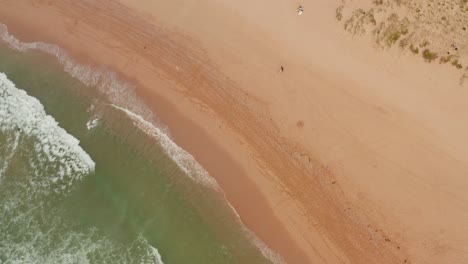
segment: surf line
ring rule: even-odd
[[[235,209],[229,202],[225,194],[217,183],[215,179],[209,175],[207,171],[195,160],[193,156],[180,147],[158,128],[138,115],[125,108],[110,104],[114,108],[123,112],[135,122],[133,123],[148,135],[158,140],[168,155],[170,155],[179,167],[181,169],[193,180],[205,186],[213,189],[223,196],[223,198],[236,217],[241,227],[242,231],[246,236],[258,249],[262,254],[262,255],[275,264],[281,264],[285,263],[281,256],[272,250],[252,231],[244,224],[240,216]]]
[[[113,107],[127,114],[142,131],[155,138],[159,141],[166,152],[176,163],[183,172],[196,182],[221,194],[226,202],[231,208],[241,225],[244,232],[251,241],[260,251],[263,255],[273,263],[278,264],[285,263],[280,255],[272,250],[249,229],[245,226],[236,210],[230,203],[222,190],[214,178],[210,176],[206,170],[197,162],[193,156],[180,147],[169,137],[167,129],[157,122],[157,118],[141,99],[135,94],[135,87],[120,79],[116,73],[108,70],[79,64],[69,56],[67,52],[56,45],[42,42],[37,42],[25,43],[21,42],[14,36],[9,34],[7,25],[0,23],[0,39],[6,43],[13,49],[24,52],[30,50],[38,50],[56,57],[60,64],[64,67],[64,71],[88,87],[95,87],[109,99]]]

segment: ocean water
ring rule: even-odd
[[[160,125],[156,118],[134,94],[130,85],[120,81],[116,75],[109,71],[78,65],[56,46],[36,43],[20,43],[2,27],[0,37],[4,42],[0,44],[0,263],[254,263],[278,263],[282,260],[271,251],[244,226],[226,200],[218,185],[190,155],[176,145],[167,135],[167,129]]]

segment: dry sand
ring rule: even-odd
[[[384,51],[373,46],[368,36],[357,37],[347,33],[335,16],[340,1],[306,0],[300,2],[262,0],[242,1],[197,0],[152,1],[146,0],[95,1],[75,0],[49,1],[0,0],[0,21],[8,25],[12,33],[25,41],[39,40],[59,44],[84,63],[109,67],[138,85],[138,92],[154,109],[163,123],[167,124],[176,143],[190,152],[217,180],[247,226],[290,263],[468,263],[468,123],[465,116],[468,111],[468,88],[459,83],[460,72],[453,68],[429,63],[395,49]],[[298,16],[296,12],[299,4],[304,5],[304,15]],[[278,72],[282,64],[284,72]]]

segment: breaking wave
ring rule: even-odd
[[[157,130],[158,137],[165,148],[167,154],[178,164],[180,168],[199,183],[208,186],[217,188],[214,178],[208,175],[193,158],[193,157],[178,146],[171,140],[167,129],[157,122],[157,118],[139,97],[135,94],[135,87],[128,83],[119,79],[116,73],[105,69],[95,68],[90,66],[78,64],[62,49],[56,45],[39,42],[25,43],[21,42],[8,32],[6,25],[0,23],[0,39],[7,43],[12,48],[21,51],[38,50],[54,56],[63,66],[65,71],[73,77],[77,79],[87,86],[95,87],[109,99],[112,104],[127,110],[139,117],[140,121],[144,121],[145,127],[149,125]]]
[[[5,145],[2,151],[3,164],[0,168],[0,180],[8,170],[9,163],[15,154],[20,141],[31,144],[31,148],[35,151],[34,159],[32,157],[29,164],[32,168],[41,167],[33,172],[42,180],[29,183],[36,184],[40,187],[53,186],[58,187],[52,190],[56,192],[63,191],[87,174],[94,171],[95,163],[91,158],[79,145],[79,141],[68,133],[58,125],[54,118],[46,114],[43,107],[39,101],[33,97],[27,95],[25,91],[18,89],[7,77],[4,73],[0,73],[0,118],[1,122],[0,131],[6,134],[12,135]],[[53,171],[53,174],[41,175],[44,171]]]
[[[16,152],[17,147],[19,142],[20,134],[18,131],[11,136],[6,139],[6,144],[1,147],[5,150],[1,152],[5,154],[0,156],[0,160],[2,160],[3,161],[0,167],[0,179],[1,181],[3,175],[8,168],[9,164],[10,164],[11,160]]]
[[[128,117],[132,119],[134,125],[143,131],[148,135],[159,141],[166,153],[172,156],[177,165],[195,181],[219,191],[224,195],[216,181],[198,164],[192,156],[169,139],[167,135],[163,133],[157,127],[146,121],[140,116],[127,109],[115,105],[111,105],[115,108],[126,113]],[[234,207],[229,203],[225,197],[226,202],[241,224],[242,230],[244,233],[260,251],[263,255],[273,263],[278,264],[284,263],[284,261],[280,255],[272,250],[248,228],[243,224],[241,219]]]
[[[0,214],[0,263],[129,263],[129,260],[151,264],[164,264],[157,249],[153,247],[142,237],[138,237],[129,246],[108,239],[95,228],[86,228],[73,231],[73,224],[62,220],[61,211],[53,204],[62,200],[83,177],[95,170],[95,163],[91,158],[79,145],[79,141],[60,127],[53,117],[46,114],[42,105],[36,98],[30,96],[24,91],[17,88],[4,73],[0,73],[0,144]]]
[[[144,117],[151,122],[157,121],[154,115],[136,95],[134,87],[130,84],[119,79],[116,73],[105,69],[92,67],[87,65],[83,65],[78,63],[68,55],[68,53],[56,45],[40,42],[33,42],[29,43],[21,42],[14,36],[9,33],[6,25],[0,23],[0,39],[6,43],[12,48],[19,51],[37,50],[46,53],[55,57],[64,68],[66,72],[87,86],[97,87],[99,91],[106,95],[111,102],[117,105],[122,105],[128,108],[133,112]]]
[[[157,118],[139,97],[136,95],[134,86],[120,79],[116,73],[108,70],[79,64],[68,55],[68,53],[56,45],[40,42],[25,43],[21,42],[8,32],[6,25],[0,23],[0,38],[12,48],[20,51],[37,50],[55,56],[66,72],[87,86],[95,87],[109,99],[113,107],[125,113],[134,123],[139,128],[144,132],[158,141],[166,152],[175,162],[181,170],[193,180],[198,183],[224,194],[214,178],[210,176],[206,170],[188,153],[171,140],[168,129],[159,124]],[[267,259],[276,264],[285,263],[280,255],[273,251],[250,230],[243,223],[242,225],[243,230],[247,236]],[[239,216],[233,207],[226,201],[237,216],[239,221],[242,222]],[[160,257],[155,257],[159,262],[154,263],[162,263]],[[157,253],[156,248],[153,252]]]
[[[195,181],[201,184],[219,191],[220,189],[215,179],[209,176],[208,172],[201,167],[191,155],[177,145],[164,133],[156,126],[145,120],[140,116],[127,109],[115,105],[111,105],[115,108],[125,113],[133,121],[134,125],[151,137],[157,140],[166,153],[173,159],[180,169]]]

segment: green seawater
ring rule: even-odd
[[[270,263],[259,250],[220,194],[191,180],[163,150],[159,142],[139,129],[125,113],[111,106],[109,100],[93,87],[87,87],[64,72],[56,60],[40,53],[15,51],[0,45],[0,69],[15,85],[17,90],[25,90],[29,99],[36,98],[44,108],[44,112],[55,120],[58,124],[49,126],[45,133],[28,131],[31,126],[38,127],[43,117],[32,114],[35,110],[31,106],[15,103],[11,111],[30,113],[24,122],[35,118],[39,123],[26,124],[17,117],[14,121],[0,120],[0,154],[0,168],[4,169],[0,175],[0,263],[162,263],[168,264],[175,263],[205,264],[212,263]],[[94,169],[84,173],[82,167],[72,167],[80,162],[76,153],[86,153],[94,163]],[[66,142],[58,141],[60,127],[69,135],[79,140],[79,146],[69,147]],[[0,92],[0,101],[12,95]],[[88,129],[86,125],[96,119],[94,127]],[[7,122],[17,122],[7,129]]]

